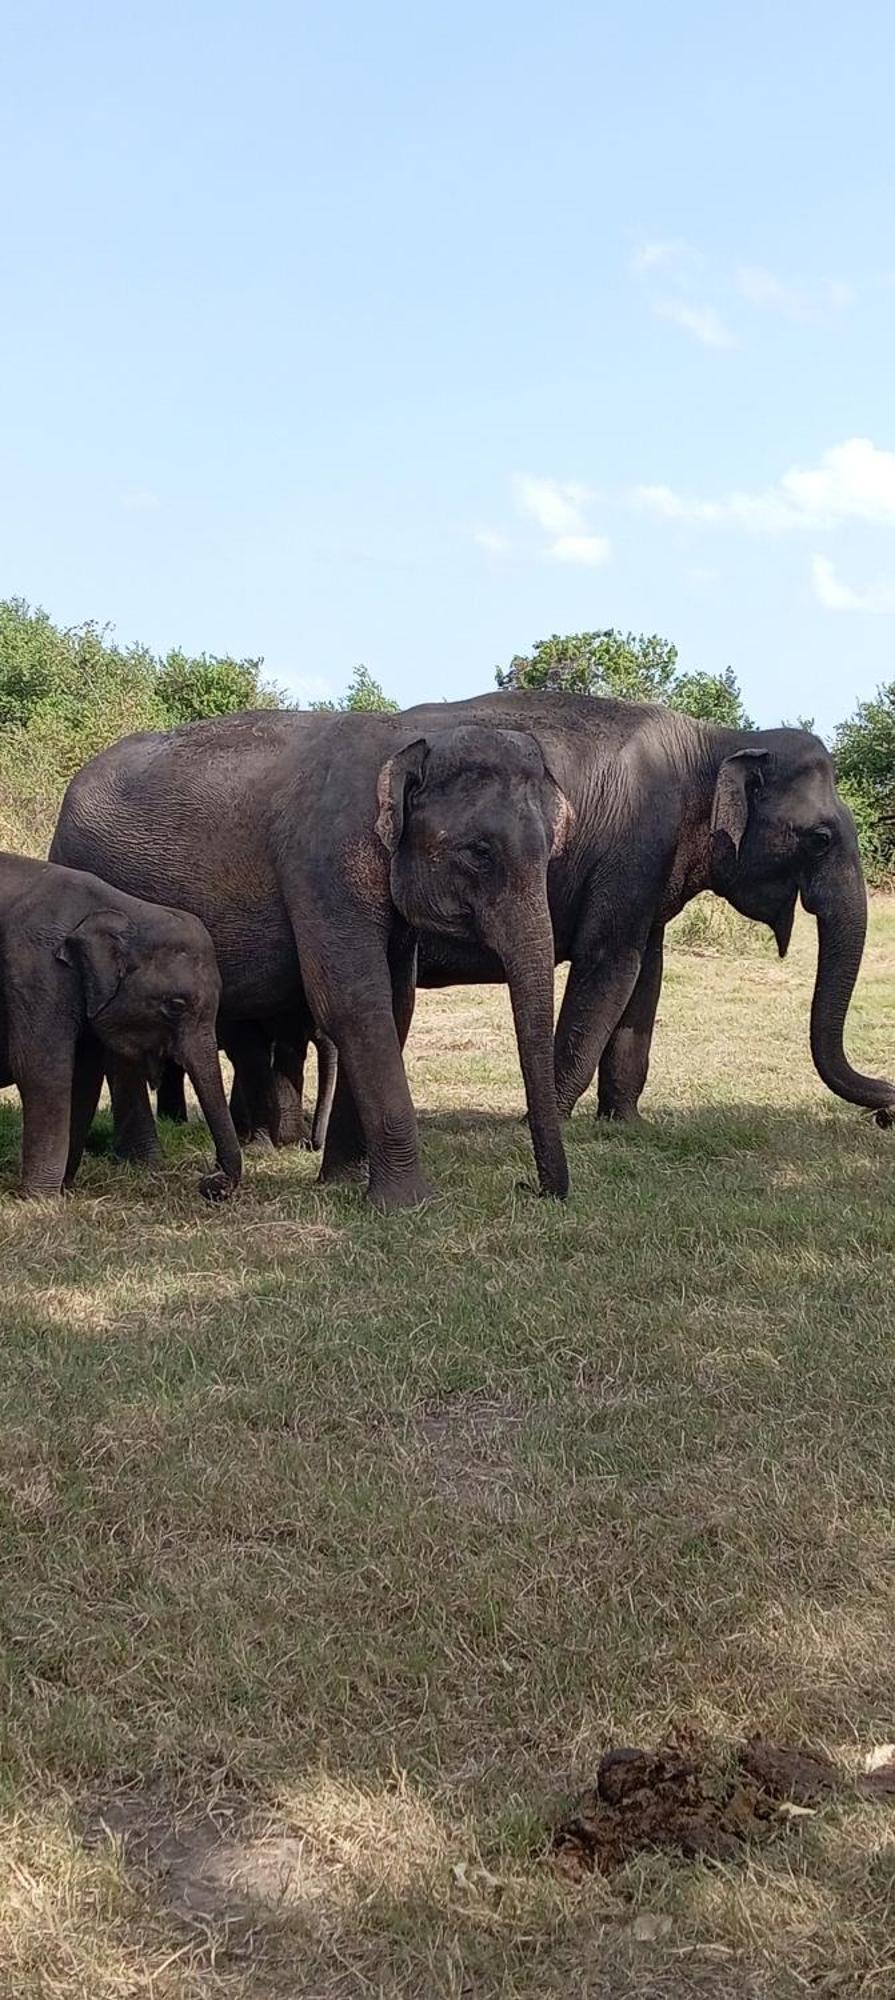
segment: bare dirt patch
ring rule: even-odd
[[[283,1829],[282,1823],[252,1811],[242,1802],[218,1802],[205,1813],[180,1815],[162,1793],[149,1789],[116,1795],[94,1807],[84,1831],[85,1846],[96,1848],[109,1838],[119,1843],[127,1862],[152,1878],[161,1900],[173,1914],[185,1921],[216,1924],[248,1923],[266,1915],[320,1917],[322,1899],[332,1896],[334,1870],[306,1833]]]
[[[509,1397],[478,1391],[423,1405],[416,1418],[418,1434],[425,1445],[429,1467],[436,1489],[451,1499],[484,1508],[501,1514],[512,1508],[519,1491],[519,1470],[509,1446],[518,1434],[524,1421],[524,1410]]]

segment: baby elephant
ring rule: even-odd
[[[241,1152],[225,1098],[218,1059],[216,1025],[221,981],[211,940],[203,924],[193,916],[132,898],[88,873],[11,854],[0,854],[0,1085],[16,1084],[23,1106],[23,1193],[30,1196],[57,1195],[74,1180],[97,1104],[109,1051],[114,1063],[157,1078],[164,1060],[175,1059],[188,1073],[215,1142],[218,1167],[200,1183],[206,1198],[220,1200],[232,1192],[241,1177]]]

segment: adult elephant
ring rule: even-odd
[[[507,809],[518,819],[520,841],[530,838],[513,788],[485,783],[471,743],[478,731],[499,732],[508,771],[517,745],[532,737],[555,807],[547,885],[555,961],[571,961],[554,1044],[558,1109],[569,1114],[614,1038],[616,1103],[634,1104],[659,990],[663,927],[696,894],[711,887],[744,914],[770,925],[782,955],[787,950],[798,896],[818,921],[819,952],[809,1034],[816,1068],[831,1091],[888,1119],[895,1106],[895,1085],[855,1072],[844,1055],[844,1026],[866,936],[866,896],[853,821],[835,789],[831,758],[818,737],[800,730],[733,731],[653,706],[555,694],[495,693],[459,703],[418,707],[396,716],[264,714],[194,725],[165,737],[133,737],[101,754],[73,780],[63,805],[52,854],[185,903],[202,915],[215,940],[227,1002],[248,999],[252,976],[295,978],[293,937],[297,935],[313,1014],[340,1046],[340,1076],[323,1165],[328,1178],[362,1151],[363,1136],[350,1111],[350,1085],[362,1096],[364,1056],[372,1037],[350,1027],[353,1007],[384,1015],[384,955],[395,973],[399,1040],[406,1031],[412,999],[412,939],[384,917],[389,878],[394,907],[419,929],[459,941],[476,977],[509,974],[517,1025],[527,1025],[524,968],[536,961],[535,1019],[545,1020],[543,911],[504,895],[500,907],[507,934],[458,919],[456,904],[440,892],[445,855],[456,850],[475,905],[489,880],[501,885],[507,864]],[[400,1193],[405,1199],[417,1188],[416,1138],[402,1098]],[[444,733],[454,746],[449,775],[425,745]],[[405,814],[419,837],[405,841]],[[362,1113],[379,1147],[376,1119]]]
[[[218,1032],[225,1047],[233,1024],[273,1024],[277,1039],[300,1037],[315,1024],[339,1049],[339,1075],[322,1165],[324,1181],[350,1176],[367,1156],[371,1200],[382,1208],[412,1205],[424,1197],[416,1124],[400,1054],[412,1011],[416,932],[423,928],[473,940],[497,953],[510,987],[538,1177],[542,1192],[565,1197],[568,1178],[553,1085],[553,942],[546,888],[547,862],[560,850],[572,823],[569,806],[532,732],[437,707],[408,726],[400,716],[261,714],[228,718],[126,739],[90,762],[68,788],[51,852],[76,867],[100,866],[116,884],[152,883],[154,894],[201,915],[213,937],[224,984]],[[139,1107],[118,1103],[115,1123],[132,1132]]]

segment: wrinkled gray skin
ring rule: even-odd
[[[221,985],[210,937],[193,916],[136,900],[89,874],[10,854],[0,857],[0,1084],[16,1084],[23,1106],[23,1193],[31,1196],[60,1194],[74,1180],[97,1103],[106,1064],[118,1079],[156,1072],[167,1057],[175,1056],[190,1076],[217,1147],[217,1170],[201,1183],[207,1198],[222,1199],[238,1185],[241,1172],[241,1152],[226,1103],[218,1060],[215,1028]]]
[[[662,708],[568,696],[500,693],[386,717],[264,714],[197,725],[170,737],[129,738],[87,765],[66,794],[53,852],[77,864],[111,870],[135,887],[157,880],[157,893],[201,905],[225,973],[225,1008],[233,993],[245,1012],[249,961],[264,979],[295,976],[290,944],[297,934],[312,1012],[340,1046],[340,1074],[324,1158],[323,1175],[348,1170],[371,1132],[371,1167],[407,1200],[419,1189],[415,1130],[389,1045],[385,1082],[356,1120],[350,1086],[362,1097],[373,1054],[386,1048],[384,955],[391,970],[397,1041],[406,1037],[413,997],[412,933],[442,932],[475,978],[511,974],[517,1023],[540,1035],[549,1006],[543,908],[538,896],[502,896],[507,807],[519,818],[517,794],[483,782],[458,732],[487,725],[512,740],[532,736],[555,794],[547,885],[554,957],[571,965],[555,1038],[555,1098],[567,1116],[603,1059],[600,1103],[617,1117],[632,1115],[643,1086],[659,988],[664,927],[696,893],[711,887],[746,915],[768,924],[786,952],[798,896],[818,922],[819,960],[811,1016],[811,1051],[828,1088],[888,1120],[895,1105],[894,1085],[856,1073],[843,1052],[845,1018],[861,960],[866,926],[866,896],[852,819],[835,791],[831,760],[820,740],[803,731],[738,732],[700,723]],[[492,922],[462,925],[457,916],[458,883],[466,877],[482,898],[493,879]],[[454,738],[457,756],[447,783],[440,760],[428,770],[424,746],[436,733]],[[444,889],[438,835],[445,821],[461,848]],[[390,755],[376,814],[374,765],[391,746]],[[404,808],[414,839],[401,850]]]
[[[225,1047],[233,1025],[276,1020],[282,1041],[290,1006],[296,1011],[298,1044],[310,1018],[339,1050],[339,1077],[322,1163],[322,1179],[354,1178],[366,1157],[371,1201],[382,1209],[413,1205],[427,1195],[401,1051],[412,1013],[416,931],[423,928],[476,943],[497,955],[510,987],[534,1153],[541,1191],[564,1198],[569,1183],[553,1086],[553,943],[546,889],[547,864],[566,834],[568,808],[533,735],[437,709],[409,730],[402,717],[269,714],[237,717],[124,741],[86,766],[66,794],[51,854],[76,866],[99,866],[134,893],[140,884],[201,916],[213,937],[224,984],[219,1033]],[[145,1101],[115,1107],[121,1130],[151,1118]]]

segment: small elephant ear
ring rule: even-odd
[[[725,835],[732,845],[734,856],[738,856],[741,843],[747,827],[751,796],[763,783],[762,768],[770,755],[765,749],[745,749],[727,758],[721,766],[716,783],[711,818],[711,832],[713,849],[718,835]]]
[[[551,769],[539,740],[529,733],[520,731],[500,731],[499,738],[501,747],[511,743],[515,754],[532,775],[546,781],[548,799],[547,820],[550,837],[550,859],[562,852],[569,838],[575,819],[574,811],[565,793]]]
[[[80,975],[88,1021],[95,1019],[115,996],[128,970],[131,925],[116,911],[98,911],[88,916],[64,938],[54,954],[57,960],[75,969]]]
[[[575,823],[575,813],[567,796],[548,767],[546,773],[550,789],[552,813],[551,818],[551,843],[549,853],[551,859],[562,852],[567,844]]]
[[[419,738],[412,742],[387,761],[380,770],[377,781],[377,799],[378,813],[375,825],[376,834],[388,853],[392,856],[396,851],[402,836],[407,793],[421,782],[429,749],[426,738]]]

